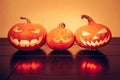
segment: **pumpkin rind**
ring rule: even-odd
[[[109,29],[104,25],[95,23],[92,19],[91,17],[90,19],[90,17],[86,15],[82,15],[82,18],[87,18],[88,22],[88,25],[80,27],[80,28],[76,30],[75,35],[76,43],[80,46],[86,48],[95,49],[99,47],[105,46],[110,41],[111,37],[111,33]]]
[[[70,48],[73,44],[74,42],[74,35],[69,29],[65,28],[65,24],[63,23],[61,23],[58,27],[50,31],[47,35],[46,41],[48,46],[53,49],[58,50],[62,50]]]

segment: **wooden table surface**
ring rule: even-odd
[[[11,46],[7,39],[8,38],[0,38],[0,80],[120,80],[120,38],[114,38],[116,37],[112,38],[109,44],[94,51],[79,47],[79,46],[75,44],[70,48],[66,50],[62,51],[56,51],[49,48],[46,44],[42,46],[39,50],[24,52],[26,51],[20,51],[17,49]]]

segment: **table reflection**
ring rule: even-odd
[[[39,73],[44,71],[45,67],[46,57],[45,52],[42,50],[37,50],[33,51],[17,51],[12,57],[11,62],[12,70],[13,68],[16,72],[21,73],[32,73],[39,72]]]
[[[12,69],[16,70],[15,71],[15,72],[25,74],[25,73],[29,74],[34,73],[45,75],[49,75],[47,74],[54,75],[79,75],[79,78],[86,80],[86,79],[97,78],[95,77],[100,78],[97,76],[106,75],[109,70],[109,63],[107,58],[104,54],[97,50],[80,50],[75,57],[74,59],[73,55],[67,50],[59,51],[54,50],[49,53],[49,55],[45,55],[47,54],[42,50],[38,50],[34,51],[18,51],[12,56],[11,63]]]
[[[69,51],[65,50],[61,51],[53,51],[49,54],[48,58],[47,67],[47,72],[50,74],[71,74],[73,68],[73,64],[74,64],[72,55]]]
[[[76,56],[76,66],[77,72],[78,70],[80,74],[84,76],[92,76],[93,77],[94,76],[103,75],[107,73],[109,69],[109,63],[107,58],[104,54],[97,50],[82,50],[78,52]]]

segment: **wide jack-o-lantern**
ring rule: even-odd
[[[19,18],[22,19],[23,19],[27,21],[27,23],[19,23],[15,25],[9,30],[8,34],[8,38],[10,42],[11,42],[13,46],[21,50],[28,51],[37,49],[41,47],[45,42],[47,32],[46,31],[43,26],[42,26],[38,24],[32,24],[27,18],[23,17]]]
[[[105,45],[110,41],[111,37],[111,33],[109,29],[104,25],[95,23],[92,18],[86,15],[82,15],[81,17],[82,19],[85,18],[88,20],[88,25],[81,27],[80,28],[76,30],[75,34],[76,42],[79,46],[86,48],[94,49]]]
[[[46,41],[49,47],[56,50],[64,50],[69,48],[73,45],[74,41],[74,35],[69,29],[65,28],[65,24],[64,23],[60,23],[62,24],[59,24],[59,26],[48,33],[46,40],[47,39]]]

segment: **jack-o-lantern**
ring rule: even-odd
[[[70,48],[73,44],[74,42],[74,35],[69,29],[65,28],[65,24],[64,23],[60,23],[62,24],[59,24],[59,26],[48,33],[46,40],[47,39],[46,41],[49,47],[56,50],[62,50]]]
[[[13,46],[21,50],[27,51],[34,50],[35,50],[41,47],[45,42],[47,32],[46,31],[42,25],[36,24],[32,24],[31,21],[24,17],[19,18],[22,19],[23,19],[27,21],[27,23],[19,23],[15,25],[9,30],[8,34],[8,38],[10,42],[11,42]]]
[[[105,45],[110,41],[111,37],[111,33],[109,29],[104,25],[95,23],[92,18],[86,15],[82,15],[81,17],[82,19],[85,18],[88,20],[88,25],[81,27],[80,28],[76,30],[75,34],[76,42],[79,46],[86,48],[94,49]]]

